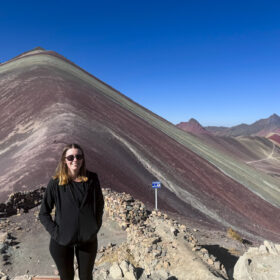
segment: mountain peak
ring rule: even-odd
[[[193,124],[195,124],[201,126],[199,122],[195,119],[194,118],[190,118],[188,122],[188,123]]]
[[[37,47],[36,47],[30,50],[24,52],[11,59],[12,60],[16,58],[18,58],[26,56],[32,54],[41,53],[39,52],[44,52],[47,50],[39,46]]]
[[[18,56],[21,56],[26,55],[32,53],[36,53],[45,51],[47,50],[39,46],[37,47],[36,47],[23,53]]]
[[[279,120],[280,118],[276,113],[272,114],[268,119],[274,119]]]
[[[187,122],[182,122],[176,125],[179,128],[185,131],[190,132],[196,134],[203,134],[207,133],[208,135],[208,131],[204,128],[201,125],[196,119],[192,118]]]
[[[45,49],[39,46],[37,47],[36,47],[30,51],[40,50],[45,51]]]

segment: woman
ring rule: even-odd
[[[92,273],[97,250],[97,233],[101,227],[104,203],[103,196],[101,191],[97,174],[90,172],[86,170],[85,157],[83,150],[78,144],[70,144],[65,147],[55,173],[47,186],[41,206],[39,216],[40,221],[51,236],[49,248],[51,255],[55,262],[60,275],[61,280],[74,280],[74,251],[77,259],[79,276],[79,280],[92,280]],[[54,221],[51,216],[54,205],[56,209]]]

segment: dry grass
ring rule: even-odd
[[[240,235],[240,234],[235,231],[231,228],[228,228],[227,232],[227,236],[232,239],[241,242],[239,243],[243,243],[243,239]]]
[[[109,252],[107,252],[99,259],[95,261],[95,264],[98,265],[105,263],[109,263],[112,264],[115,262],[119,263],[124,260],[125,260],[132,264],[136,267],[140,266],[139,265],[135,260],[129,248],[121,247],[119,248],[118,248]]]
[[[242,252],[238,250],[235,248],[229,248],[228,251],[231,255],[235,256],[239,256],[238,257],[242,255]]]
[[[95,263],[97,266],[103,263],[107,263],[106,262],[113,264],[111,263],[118,262],[118,255],[116,251],[112,251],[114,252],[111,252],[111,254],[107,254],[103,256],[99,259],[95,261]]]

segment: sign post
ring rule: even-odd
[[[155,190],[155,210],[157,211],[158,210],[157,207],[157,189],[161,188],[161,183],[158,181],[154,182],[152,182],[152,188],[156,189]]]

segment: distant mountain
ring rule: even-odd
[[[162,187],[158,193],[158,205],[161,210],[171,211],[188,219],[211,226],[211,229],[231,227],[248,236],[280,241],[280,202],[279,181],[272,177],[253,168],[217,149],[211,147],[197,137],[183,131],[164,119],[143,107],[57,53],[39,47],[0,64],[0,202],[4,202],[12,192],[31,190],[47,184],[55,169],[62,150],[66,143],[78,142],[85,149],[87,168],[98,173],[102,187],[109,187],[116,191],[129,193],[153,208],[154,204],[154,192],[151,185],[152,181],[161,181]]]
[[[280,154],[280,136],[279,115],[274,114],[270,117],[256,122],[252,125],[248,125],[244,124],[230,128],[226,127],[208,127],[206,131],[196,120],[192,119],[188,122],[182,122],[176,126],[183,130],[194,134],[207,145],[244,162],[249,165],[276,178],[280,178],[280,168],[279,164]],[[235,137],[231,135],[237,135],[240,137]]]
[[[208,131],[203,127],[201,125],[198,121],[193,118],[192,118],[187,122],[181,122],[175,126],[185,131],[190,132],[194,134],[209,134],[210,132]]]
[[[213,134],[220,136],[234,136],[232,137],[239,136],[262,136],[266,137],[267,136],[271,133],[280,131],[280,118],[277,114],[273,114],[268,118],[259,120],[250,125],[246,124],[241,124],[236,126],[230,127],[220,127],[210,126],[204,128]]]

